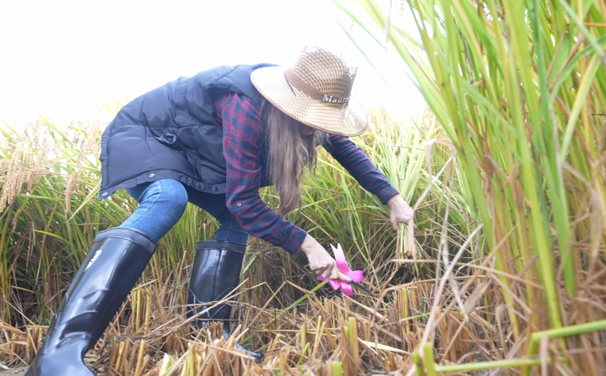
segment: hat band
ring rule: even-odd
[[[289,69],[288,68],[284,70],[284,75],[289,85],[294,87],[311,97],[320,101],[330,103],[345,104],[349,102],[349,97],[337,97],[330,95],[325,94],[319,91],[304,81],[298,76]]]

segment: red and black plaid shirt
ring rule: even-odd
[[[243,229],[253,236],[263,239],[292,253],[298,251],[307,233],[287,220],[280,214],[269,208],[259,195],[261,185],[263,162],[263,137],[260,125],[260,110],[248,97],[235,94],[228,94],[214,102],[218,120],[223,126],[223,150],[226,161],[226,197],[228,209],[232,212]],[[384,203],[399,193],[363,152],[349,138],[331,134],[329,138],[331,146],[329,152],[360,184],[364,188],[378,197]]]

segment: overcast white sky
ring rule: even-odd
[[[61,121],[90,118],[103,107],[103,98],[114,96],[124,102],[180,76],[189,76],[215,65],[266,62],[287,65],[296,58],[303,45],[316,42],[336,44],[360,63],[356,91],[359,99],[369,107],[382,102],[404,113],[411,113],[424,105],[421,96],[378,45],[366,41],[362,31],[354,28],[356,38],[370,51],[375,63],[388,78],[391,86],[386,86],[338,26],[337,18],[349,25],[346,17],[328,0],[197,0],[146,1],[117,0],[91,1],[80,0],[28,1],[0,0],[0,119],[19,126],[31,120],[41,113]]]

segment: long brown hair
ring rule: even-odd
[[[286,214],[298,207],[301,201],[301,195],[300,180],[306,168],[314,169],[317,161],[316,147],[326,142],[328,135],[323,132],[316,130],[309,136],[301,134],[299,127],[300,122],[290,117],[278,109],[267,100],[263,100],[261,107],[263,116],[263,124],[265,131],[265,149],[267,153],[267,163],[269,180],[277,189],[280,199],[279,213]]]

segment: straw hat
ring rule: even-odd
[[[344,57],[341,53],[324,47],[314,46],[306,46],[294,64],[290,68],[276,67],[267,67],[254,70],[251,76],[252,83],[265,98],[284,113],[306,125],[333,134],[348,136],[355,136],[361,134],[366,130],[368,122],[366,113],[362,107],[350,97],[357,69],[350,60]]]

